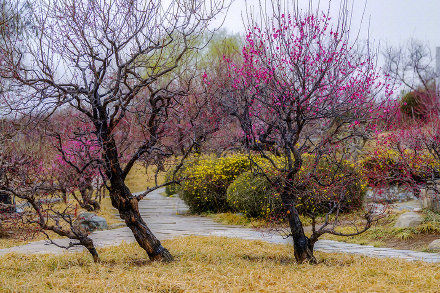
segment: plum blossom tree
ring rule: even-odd
[[[357,179],[351,175],[337,176],[338,172],[353,156],[350,146],[376,132],[375,118],[383,116],[386,111],[375,98],[379,90],[383,89],[384,81],[374,67],[374,60],[367,47],[361,48],[350,40],[348,15],[344,7],[336,20],[318,10],[301,11],[295,4],[293,11],[281,5],[282,1],[275,1],[269,14],[262,5],[259,14],[264,16],[261,22],[251,17],[242,54],[242,62],[226,60],[229,70],[229,86],[218,89],[219,97],[225,106],[238,120],[245,137],[245,146],[258,154],[276,170],[276,180],[268,178],[280,195],[293,239],[296,260],[316,262],[313,252],[314,244],[323,233],[339,235],[357,235],[367,230],[375,220],[372,209],[367,210],[351,232],[345,233],[337,229],[344,201],[352,196],[347,183]],[[305,235],[302,221],[299,216],[300,204],[316,196],[317,192],[307,188],[311,185],[328,190],[323,223],[318,228],[315,220],[319,214],[317,209],[307,209],[306,215],[312,218],[312,233],[309,238]],[[298,174],[303,171],[305,153],[313,159],[305,180],[299,180]],[[324,163],[328,166],[328,173],[323,178],[318,171]],[[208,84],[216,83],[215,78],[208,78]],[[385,94],[389,95],[391,90],[385,86]]]
[[[78,226],[75,221],[77,208],[74,201],[60,205],[59,201],[60,185],[54,177],[52,163],[54,159],[49,147],[50,141],[43,131],[35,126],[16,119],[10,119],[2,122],[0,131],[2,138],[0,145],[1,150],[0,159],[0,192],[13,196],[21,204],[12,206],[13,210],[9,217],[15,219],[14,223],[23,229],[23,234],[43,232],[53,244],[66,249],[76,246],[83,246],[90,252],[95,262],[100,260],[92,239],[89,236],[90,231],[86,231]],[[50,239],[49,231],[72,240],[68,245],[61,245]],[[17,205],[20,210],[14,211]]]
[[[50,169],[57,182],[59,188],[63,193],[64,200],[67,201],[68,195],[71,195],[80,206],[80,207],[90,211],[100,210],[101,188],[104,180],[101,175],[100,162],[100,155],[101,149],[95,137],[90,134],[91,125],[85,125],[78,121],[76,129],[72,129],[72,125],[61,124],[64,128],[64,132],[55,132],[53,144],[58,152]]]
[[[438,194],[439,189],[436,182],[439,176],[439,142],[440,136],[439,132],[440,94],[439,84],[436,80],[440,74],[432,67],[433,59],[429,47],[418,40],[411,39],[406,45],[395,48],[390,47],[383,53],[386,61],[385,72],[395,83],[395,87],[402,90],[399,101],[400,111],[394,111],[386,124],[387,128],[387,133],[378,137],[378,151],[389,153],[388,164],[383,164],[382,174],[387,174],[381,178],[372,178],[382,187],[398,184],[414,191],[415,195],[419,197],[421,188],[431,190],[434,194]]]
[[[89,165],[92,160],[97,163],[114,207],[118,209],[120,216],[132,231],[138,243],[147,253],[151,260],[170,261],[172,257],[150,230],[138,211],[138,203],[147,193],[133,195],[125,183],[128,173],[141,158],[164,157],[167,153],[167,124],[179,107],[181,97],[186,95],[187,88],[180,82],[176,70],[186,54],[195,49],[193,39],[206,31],[211,20],[228,6],[224,1],[128,1],[124,0],[110,1],[81,1],[63,0],[59,1],[41,1],[35,4],[35,22],[37,36],[19,47],[14,47],[12,40],[8,49],[13,50],[15,54],[9,54],[2,66],[2,77],[14,83],[16,92],[6,100],[8,108],[14,112],[42,118],[67,109],[92,126],[86,133],[76,135],[75,141],[95,141],[99,148],[99,160],[92,159],[82,164]],[[74,122],[67,114],[66,121]]]

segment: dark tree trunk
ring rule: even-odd
[[[316,259],[313,254],[314,244],[304,233],[303,225],[299,217],[298,211],[295,207],[295,201],[290,198],[286,191],[284,192],[281,197],[286,210],[287,217],[289,224],[293,240],[294,250],[294,255],[297,262],[300,263],[307,261],[314,264],[317,263]]]
[[[145,250],[152,261],[159,261],[168,262],[174,259],[167,249],[162,246],[160,241],[155,237],[142,218],[139,212],[138,205],[138,201],[131,193],[129,189],[125,184],[125,176],[120,165],[116,144],[106,124],[97,124],[98,132],[103,145],[103,159],[106,165],[106,174],[110,182],[109,191],[112,204],[119,212],[120,216],[131,230],[138,244]]]
[[[162,246],[160,241],[155,237],[142,218],[139,212],[138,205],[138,200],[132,196],[128,188],[124,184],[116,188],[113,184],[110,194],[112,205],[118,209],[120,216],[125,222],[127,226],[131,229],[138,244],[145,250],[152,261],[161,261],[168,262],[174,259],[167,249]]]
[[[4,204],[8,204],[8,205],[12,204],[12,199],[11,195],[5,192],[0,192],[0,203]]]
[[[95,263],[100,261],[99,258],[99,256],[93,242],[93,240],[88,237],[86,237],[79,240],[82,245],[87,249],[92,256]]]
[[[81,189],[80,192],[83,201],[79,201],[81,207],[85,209],[90,212],[100,210],[100,206],[99,202],[93,199],[92,200],[93,191],[94,191],[92,186],[88,186],[88,187]]]
[[[14,207],[11,205],[13,204],[11,195],[5,192],[0,192],[0,212],[9,213],[11,213],[15,211]],[[5,206],[2,206],[3,205]]]

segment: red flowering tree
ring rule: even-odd
[[[376,167],[380,169],[375,174],[371,171],[371,179],[380,187],[388,187],[392,185],[400,185],[413,192],[415,196],[421,196],[420,190],[424,189],[433,195],[439,194],[439,187],[437,181],[439,177],[440,151],[439,115],[440,111],[440,88],[438,82],[439,74],[432,65],[433,59],[429,47],[425,44],[416,40],[410,40],[406,45],[395,48],[387,48],[384,54],[385,60],[385,71],[396,83],[396,87],[403,89],[396,108],[401,111],[394,111],[390,116],[386,124],[388,132],[379,136],[377,141],[379,156],[376,156]],[[382,174],[381,178],[377,175]]]
[[[424,112],[423,120],[412,118],[410,120],[406,114],[396,110],[393,116],[387,125],[387,131],[379,135],[376,141],[376,150],[369,155],[370,159],[366,161],[368,171],[367,175],[375,187],[380,190],[392,186],[400,186],[417,197],[425,198],[429,201],[436,201],[434,208],[438,211],[440,207],[438,196],[440,189],[439,183],[440,175],[440,121],[438,115],[440,109],[431,103],[433,99],[438,100],[440,97],[433,97],[433,91],[426,100],[427,104],[421,103],[421,108],[431,110]]]
[[[374,69],[374,61],[367,50],[368,46],[361,48],[350,42],[346,14],[335,20],[320,12],[303,12],[298,9],[290,11],[276,8],[272,18],[265,18],[263,24],[255,20],[250,23],[242,53],[243,62],[228,61],[230,82],[227,90],[223,88],[219,97],[238,121],[244,134],[247,148],[259,154],[276,172],[276,179],[267,178],[280,194],[293,239],[296,260],[300,262],[307,260],[314,262],[313,250],[314,244],[323,233],[339,235],[356,235],[367,230],[374,221],[372,209],[365,212],[361,227],[355,227],[351,233],[344,233],[337,230],[344,201],[352,195],[347,183],[357,179],[348,173],[343,176],[336,175],[354,156],[353,149],[359,141],[368,137],[370,133],[376,131],[376,125],[372,122],[386,112],[375,99],[377,92],[384,87],[379,75]],[[325,201],[325,212],[321,209],[307,208],[304,213],[312,218],[312,233],[310,237],[306,236],[299,216],[300,204],[306,202],[315,202],[318,192],[308,186],[315,186],[328,191]],[[299,175],[305,165],[304,158],[305,153],[313,158],[306,175]],[[318,227],[316,221],[319,209],[324,218],[323,223]],[[329,174],[320,172],[325,164]],[[389,95],[390,91],[386,86],[385,93]],[[269,15],[266,10],[260,15]],[[273,7],[281,7],[275,3]]]

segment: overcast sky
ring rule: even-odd
[[[362,31],[365,37],[368,30],[370,35],[370,40],[377,44],[395,46],[406,42],[411,38],[415,38],[420,40],[429,44],[433,54],[435,54],[434,48],[440,45],[440,0],[366,0],[366,6],[364,20],[362,27]],[[258,0],[235,0],[227,14],[224,26],[228,31],[236,33],[244,32],[241,14],[246,15],[245,8],[247,3],[247,6],[258,5]],[[362,13],[364,10],[365,0],[352,0],[354,4],[353,8],[354,12],[353,22],[358,29],[361,19]],[[339,6],[341,0],[332,0],[332,6],[336,11]],[[328,0],[321,0],[321,7],[326,7]],[[308,0],[299,0],[300,4],[303,3],[307,6]],[[319,3],[315,0],[314,3]]]

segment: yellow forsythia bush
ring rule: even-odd
[[[227,202],[226,191],[230,183],[232,183],[238,175],[250,169],[251,163],[247,155],[239,154],[235,154],[226,157],[202,156],[191,165],[186,167],[182,175],[186,178],[181,186],[180,193],[181,198],[186,202],[192,212],[196,213],[207,212],[218,212],[230,210]]]

